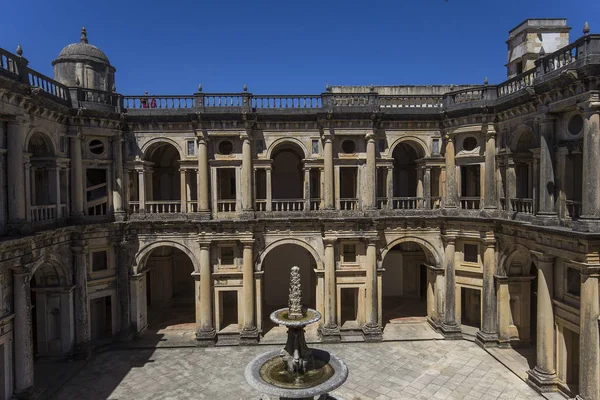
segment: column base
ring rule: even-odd
[[[527,372],[528,378],[527,383],[535,389],[542,393],[547,392],[553,392],[558,390],[558,381],[556,373],[550,374],[541,370],[537,366]]]
[[[76,360],[89,360],[91,357],[93,353],[94,347],[90,342],[85,342],[87,343],[81,343],[75,346],[73,357]]]
[[[460,327],[457,323],[449,324],[443,322],[440,327],[440,331],[443,335],[445,339],[452,340],[462,340],[463,336],[462,337],[462,332]]]
[[[366,342],[380,342],[383,340],[381,328],[376,324],[370,324],[366,323],[362,328],[364,340]]]
[[[327,343],[337,343],[341,342],[341,335],[340,330],[338,326],[334,324],[329,326],[325,325],[319,328],[319,332],[322,342]]]
[[[429,317],[428,316],[426,320],[431,327],[433,329],[437,332],[440,332],[440,325],[436,319]]]
[[[559,224],[558,218],[556,213],[540,212],[539,212],[532,221],[533,226],[534,225],[543,226],[555,226]]]
[[[240,334],[239,344],[242,345],[257,345],[259,342],[259,333],[256,327],[252,327],[250,328],[243,328]]]
[[[476,336],[475,343],[481,347],[484,348],[498,347],[499,346],[498,335],[495,333],[486,333],[480,330],[476,334]]]
[[[199,347],[211,347],[216,344],[217,338],[216,332],[214,328],[209,330],[203,330],[201,329],[196,331],[196,345]]]
[[[126,220],[127,214],[124,210],[114,211],[114,217],[116,222],[123,222]]]
[[[600,219],[597,217],[593,217],[581,216],[578,220],[574,221],[572,225],[572,229],[576,231],[597,233],[600,232]]]

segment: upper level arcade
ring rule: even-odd
[[[532,67],[502,83],[459,86],[328,87],[318,95],[254,95],[245,86],[240,93],[203,93],[201,85],[195,94],[174,96],[148,95],[124,96],[114,92],[114,69],[100,50],[92,52],[83,33],[80,54],[56,59],[76,65],[75,86],[58,70],[56,82],[30,69],[20,47],[16,54],[0,49],[0,146],[3,160],[2,229],[37,222],[66,223],[71,219],[104,220],[185,218],[216,219],[329,216],[422,215],[507,218],[552,225],[572,226],[583,230],[594,229],[600,217],[599,144],[600,35],[591,35],[587,26],[582,37],[551,52],[538,52]],[[568,30],[562,23],[557,26],[561,46]]]

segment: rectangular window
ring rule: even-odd
[[[190,155],[195,155],[195,142],[193,141],[187,141],[187,154]]]
[[[107,252],[105,251],[98,251],[96,252],[92,252],[92,270],[93,272],[102,271],[108,270],[108,261]]]
[[[478,261],[478,245],[474,244],[465,244],[464,247],[464,261],[466,262],[477,263]]]
[[[220,253],[221,265],[230,265],[228,266],[234,265],[234,251],[233,247],[221,247],[220,249]]]
[[[435,154],[439,154],[439,139],[433,139],[432,146],[432,153]]]
[[[312,154],[318,154],[319,152],[319,140],[312,140]]]
[[[344,244],[343,247],[343,257],[344,263],[352,263],[356,262],[356,246],[353,244]]]
[[[571,268],[567,268],[567,292],[571,295],[579,297],[580,295],[580,291],[581,287],[580,282],[580,272],[575,269]]]
[[[63,154],[64,153],[67,151],[67,139],[65,136],[61,136],[60,139],[60,150]]]

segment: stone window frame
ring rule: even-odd
[[[234,142],[231,138],[227,137],[228,138],[223,138],[218,140],[215,145],[216,154],[222,157],[234,157],[236,152],[236,147]],[[231,145],[231,152],[227,154],[221,152],[221,145],[225,142],[229,142]]]
[[[186,154],[189,156],[195,156],[196,154],[196,141],[194,140],[186,140]],[[191,148],[190,146],[191,143]],[[189,151],[192,150],[191,152]]]
[[[239,267],[237,250],[237,246],[233,243],[218,243],[217,246],[216,256],[217,260],[217,264],[219,269],[238,269]],[[222,261],[222,253],[223,249],[232,249],[232,264],[224,264]]]
[[[574,111],[566,114],[565,115],[563,123],[564,129],[565,134],[563,138],[566,140],[577,140],[582,138],[585,127],[585,117],[578,111]],[[572,119],[577,115],[581,117],[583,121],[581,129],[578,133],[574,134],[569,130],[569,126]]]
[[[312,155],[316,155],[320,154],[321,148],[320,144],[320,140],[315,138],[311,138],[311,153]]]
[[[566,298],[569,298],[577,302],[581,301],[580,300],[581,280],[581,270],[575,266],[571,264],[565,263],[564,266],[564,273],[563,282],[564,294]],[[576,272],[579,279],[576,281],[578,282],[579,294],[574,293],[569,290],[569,270]]]
[[[340,242],[338,247],[339,255],[339,262],[340,266],[345,267],[360,267],[359,244],[360,244],[359,240],[344,240]],[[344,247],[348,245],[353,245],[354,247],[355,257],[353,261],[346,261],[344,255]]]
[[[86,151],[90,158],[101,158],[106,156],[107,155],[108,147],[105,138],[95,137],[90,137],[86,142]],[[103,147],[102,152],[100,153],[94,153],[91,149],[91,143],[95,141],[98,141],[102,143]]]
[[[88,275],[93,279],[103,278],[107,277],[114,276],[116,271],[116,266],[112,256],[113,256],[110,245],[106,245],[104,246],[100,246],[90,247],[88,251],[87,257],[88,267]],[[95,271],[93,269],[93,253],[103,251],[106,253],[107,267],[106,269]]]
[[[475,265],[478,269],[482,260],[481,259],[481,247],[479,242],[475,241],[465,240],[467,241],[463,241],[461,248],[462,252],[462,264],[463,264],[470,267],[475,267]],[[466,258],[466,251],[465,247],[469,245],[476,246],[477,252],[476,250],[477,260],[475,261],[467,261]]]

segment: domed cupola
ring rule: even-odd
[[[54,70],[54,79],[70,87],[78,86],[85,88],[107,91],[113,91],[114,87],[114,75],[116,70],[110,63],[108,58],[104,52],[96,47],[88,43],[86,28],[82,28],[80,42],[71,44],[63,48],[56,59],[52,63]]]

